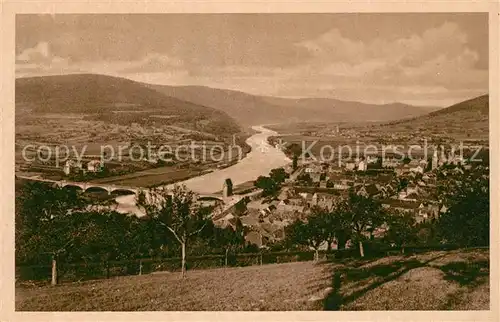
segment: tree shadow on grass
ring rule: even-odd
[[[376,265],[368,268],[346,267],[346,268],[334,271],[332,283],[332,290],[325,299],[323,305],[324,310],[340,310],[342,306],[351,303],[368,292],[381,286],[386,283],[396,279],[413,269],[426,266],[429,263],[446,255],[438,255],[424,262],[421,262],[415,259],[402,260],[387,264]],[[341,292],[342,282],[356,282],[370,279],[375,278],[374,282],[365,287],[346,296],[342,295]]]
[[[445,265],[439,267],[445,275],[444,279],[453,281],[458,282],[461,286],[474,287],[480,284],[479,278],[482,277],[489,276],[489,260],[479,260],[481,261],[465,262],[452,262]]]

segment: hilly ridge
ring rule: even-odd
[[[390,121],[422,115],[436,110],[439,108],[414,106],[400,103],[386,104],[381,105],[339,100],[330,98],[300,98],[296,99],[253,95],[237,91],[211,88],[202,86],[181,86],[149,85],[149,87],[167,95],[197,104],[203,104],[223,111],[230,115],[243,125],[306,122],[333,122]]]
[[[384,124],[379,126],[378,130],[392,132],[399,131],[406,128],[412,131],[425,131],[435,133],[440,133],[449,137],[464,139],[469,139],[488,140],[489,134],[489,95],[486,94],[481,96],[464,101],[431,113],[410,119],[397,121]]]
[[[97,113],[97,118],[120,122],[142,122],[145,116],[138,114],[136,119],[130,117],[121,119],[111,112],[115,111],[152,111],[170,117],[162,120],[162,122],[181,123],[189,128],[211,132],[220,131],[227,133],[234,133],[239,131],[239,125],[224,112],[213,108],[189,102],[162,94],[138,82],[122,78],[92,74],[78,74],[74,75],[47,76],[16,79],[16,106],[22,105],[29,107],[34,113],[79,113],[88,114]]]

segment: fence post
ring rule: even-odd
[[[52,259],[52,272],[51,285],[56,285],[57,283],[58,276],[57,275],[57,263],[55,254],[53,254]]]
[[[262,267],[263,261],[262,256],[262,252],[260,252],[260,264]]]
[[[109,260],[107,260],[106,263],[106,278],[109,279],[110,277],[110,271]]]
[[[142,262],[142,258],[139,262],[139,275],[142,275],[142,266],[143,268]]]

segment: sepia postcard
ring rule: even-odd
[[[2,8],[2,232],[1,321],[28,320],[301,320],[385,320],[498,321],[498,132],[499,4],[494,2],[407,3],[387,2],[286,3],[212,2],[34,3],[6,1]]]

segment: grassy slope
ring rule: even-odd
[[[143,118],[150,114],[172,115],[177,123],[181,122],[192,125],[204,123],[202,130],[212,133],[216,133],[220,131],[234,133],[239,131],[238,125],[226,114],[216,109],[170,97],[145,86],[141,83],[122,78],[92,74],[78,74],[74,75],[46,76],[16,79],[16,105],[33,107],[34,112],[51,113],[101,113],[100,120],[117,121],[119,117],[125,122],[142,122]],[[121,111],[130,110],[136,113],[132,115],[108,114],[114,111]],[[168,119],[154,119],[158,122],[168,122]],[[144,111],[144,115],[137,112]]]
[[[36,311],[41,310],[63,310],[67,311],[94,310],[108,311],[113,310],[127,311],[146,310],[360,310],[442,310],[489,309],[489,250],[461,250],[448,252],[433,252],[412,256],[392,256],[376,260],[354,261],[333,264],[305,262],[236,268],[189,271],[187,279],[181,280],[178,273],[162,273],[140,276],[114,278],[109,280],[67,284],[55,287],[26,288],[20,287],[16,289],[16,310]]]
[[[390,124],[382,125],[378,130],[389,131],[400,130],[407,127],[414,131],[415,129],[436,130],[442,131],[448,135],[455,137],[463,136],[468,133],[473,137],[488,138],[489,118],[489,95],[484,95],[451,106],[431,113],[408,120],[393,122]]]

